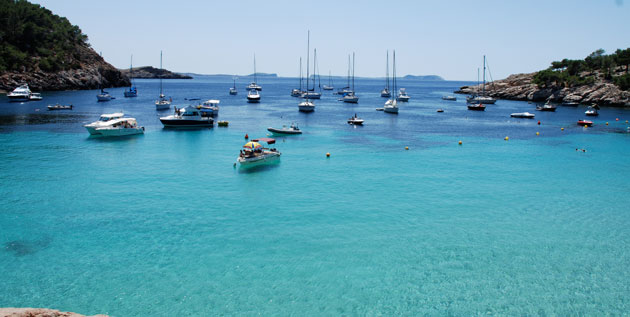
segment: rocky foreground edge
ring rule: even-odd
[[[533,82],[533,78],[536,73],[528,73],[511,75],[505,79],[486,84],[486,92],[491,96],[498,99],[503,99],[529,101],[544,101],[549,99],[554,102],[576,102],[584,104],[591,104],[596,103],[600,105],[619,106],[630,107],[630,92],[620,90],[615,84],[603,81],[599,81],[592,84],[573,87],[560,87],[540,88]],[[454,93],[460,94],[471,94],[477,91],[481,91],[481,86],[474,85],[470,86],[463,86]]]
[[[0,317],[109,317],[106,315],[99,315],[87,316],[75,313],[69,312],[62,312],[58,310],[39,308],[0,308]]]

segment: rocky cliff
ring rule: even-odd
[[[622,106],[630,106],[630,92],[621,90],[614,84],[600,78],[591,84],[572,87],[557,86],[553,86],[546,88],[540,88],[532,81],[535,73],[509,75],[506,79],[496,81],[486,84],[486,90],[488,95],[500,99],[535,101],[544,101],[549,99],[555,102],[577,102],[585,104],[589,104],[596,103],[601,105]],[[464,86],[454,93],[465,94],[471,94],[482,90],[481,86],[474,85],[472,86]]]
[[[57,310],[38,308],[0,308],[0,317],[86,317],[86,316],[78,314],[70,312],[62,312]],[[87,316],[88,317],[108,317],[105,315],[95,315],[93,316]]]
[[[143,67],[133,68],[132,73],[130,77],[136,78],[149,79],[156,79],[160,78],[167,79],[192,79],[193,77],[169,71],[168,70],[155,68],[151,66],[145,66]],[[130,73],[129,69],[120,69],[121,73],[129,77]]]
[[[91,48],[83,45],[76,45],[73,63],[79,67],[72,69],[62,70],[55,72],[46,72],[38,68],[28,71],[13,71],[0,73],[0,90],[6,91],[11,91],[22,83],[28,83],[32,91],[51,90],[67,90],[96,89],[100,86],[105,87],[117,87],[128,86],[130,83],[129,78],[121,73],[118,69],[108,63]]]

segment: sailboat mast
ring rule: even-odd
[[[299,75],[300,87],[300,91],[302,91],[302,59],[300,56],[300,70]]]
[[[352,89],[353,93],[355,91],[354,84],[355,68],[355,54],[353,51],[352,66]]]
[[[160,74],[160,97],[162,97],[163,93],[162,78],[162,74]],[[162,50],[160,53],[160,70],[162,70]]]
[[[396,66],[395,53],[395,49],[393,52],[393,71],[392,78],[393,88],[393,92],[391,95],[392,100],[395,100],[395,95],[397,87],[396,82]]]
[[[255,53],[254,56],[254,74],[255,80],[254,78],[254,83],[257,83],[256,68],[256,62]]]
[[[130,87],[134,86],[133,85],[133,81],[132,83],[133,77],[132,67],[133,61],[133,55],[131,55],[130,65],[130,69],[129,73],[130,77]]]
[[[347,87],[350,87],[350,64],[351,66],[350,59],[350,55],[348,55],[348,66],[347,83]]]
[[[314,69],[313,76],[313,91],[315,91],[315,80],[317,76],[316,66],[317,62],[316,48],[315,50],[314,48],[314,60],[313,71]]]
[[[390,87],[389,86],[390,83],[389,78],[389,66],[388,51],[387,51],[386,68],[386,88],[388,91]]]
[[[482,92],[482,96],[485,96],[485,85],[486,79],[485,81],[486,65],[486,58],[484,54],[483,59],[483,81]]]
[[[310,59],[310,29],[307,34],[307,75],[306,80],[307,78],[306,88],[307,92],[306,93],[306,99],[308,102],[308,96],[309,85],[310,75],[309,71]]]

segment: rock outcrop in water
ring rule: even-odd
[[[167,79],[192,79],[193,77],[169,71],[168,70],[155,68],[151,66],[142,66],[144,67],[132,68],[132,78],[152,79],[160,79],[158,78]],[[129,77],[131,77],[128,69],[120,69],[121,73]]]
[[[486,84],[486,92],[491,96],[500,99],[531,101],[544,101],[549,99],[555,102],[577,102],[585,104],[589,104],[596,103],[601,105],[630,106],[630,92],[620,90],[615,84],[601,80],[591,84],[574,87],[560,87],[554,86],[547,88],[540,88],[533,82],[533,78],[536,73],[529,73],[527,74],[521,74],[511,75],[505,79]],[[471,94],[482,90],[481,85],[475,86],[464,86],[454,93],[465,94]]]
[[[0,317],[109,317],[106,315],[100,315],[87,316],[75,313],[69,312],[62,312],[57,310],[40,308],[0,308]]]

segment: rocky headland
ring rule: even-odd
[[[75,313],[69,312],[62,312],[58,310],[39,308],[0,308],[0,317],[109,317],[106,315],[100,315],[87,316]]]
[[[492,82],[486,84],[486,91],[489,96],[500,99],[531,101],[535,102],[549,100],[556,102],[576,102],[586,104],[596,103],[601,105],[622,106],[630,106],[630,92],[621,90],[614,84],[600,79],[591,84],[583,85],[572,87],[554,86],[542,88],[533,82],[533,78],[538,73],[528,73],[511,75],[505,79]],[[476,92],[481,92],[482,86],[473,85],[471,86],[464,86],[454,92],[461,94],[472,94]]]
[[[100,87],[121,87],[130,85],[130,80],[116,68],[107,62],[90,47],[78,45],[75,49],[75,58],[69,62],[77,64],[77,68],[61,70],[54,72],[44,71],[38,68],[28,71],[13,71],[0,73],[0,90],[6,92],[11,91],[22,83],[27,83],[33,91],[52,90],[70,90],[93,89]]]
[[[142,67],[132,68],[131,75],[129,69],[120,69],[121,73],[126,76],[135,78],[150,79],[160,79],[158,78],[167,79],[190,79],[194,78],[188,75],[176,73],[163,69],[155,68],[151,66],[144,66]]]

